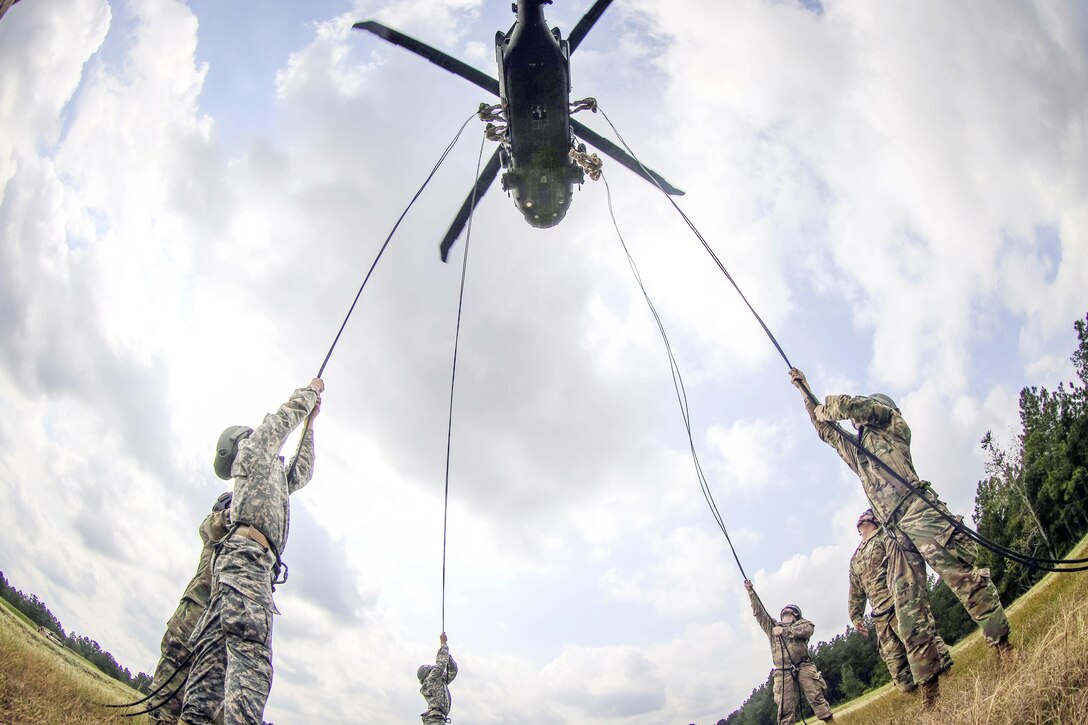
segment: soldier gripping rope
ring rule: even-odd
[[[253,430],[240,425],[229,428],[221,435],[213,467],[221,478],[234,477],[231,526],[213,558],[212,596],[191,640],[195,655],[184,697],[181,722],[186,725],[210,725],[221,710],[225,725],[260,725],[272,681],[272,616],[279,613],[272,598],[274,585],[286,581],[286,567],[281,558],[288,537],[290,505],[289,496],[307,483],[312,475],[314,455],[312,422],[319,412],[323,381],[316,377],[306,387],[295,390],[288,401]],[[279,454],[287,436],[305,419],[307,423],[298,455],[286,468]]]
[[[928,481],[921,480],[914,468],[910,453],[911,431],[891,397],[879,393],[868,396],[829,395],[820,406],[812,401],[804,374],[796,368],[790,368],[791,382],[801,391],[809,417],[821,439],[833,447],[858,476],[875,513],[891,542],[888,553],[888,587],[893,594],[900,634],[905,646],[914,682],[922,686],[924,705],[933,706],[940,695],[937,674],[942,670],[926,588],[925,563],[951,588],[982,631],[987,643],[1001,652],[1010,651],[1009,623],[987,569],[976,569],[977,545],[939,514],[951,515]],[[850,419],[857,431],[857,443],[919,491],[920,495],[911,491],[868,456],[846,442],[831,422]]]
[[[825,722],[833,722],[833,715],[825,696],[827,685],[809,656],[808,642],[814,631],[813,622],[802,618],[800,607],[792,604],[786,605],[780,613],[781,622],[770,617],[755,591],[752,582],[746,579],[744,585],[749,595],[753,613],[769,640],[774,668],[772,675],[774,700],[777,706],[777,722],[781,725],[793,725],[796,721],[796,710],[798,702],[798,689],[803,691],[817,718]]]
[[[887,582],[887,564],[889,543],[871,509],[867,509],[858,519],[857,528],[862,540],[850,561],[848,605],[850,621],[858,632],[867,636],[868,630],[863,621],[866,599],[873,604],[871,615],[880,653],[897,688],[905,694],[917,691],[917,685],[910,670],[906,649],[898,631],[898,619],[893,598]],[[935,625],[927,625],[933,631],[940,656],[939,671],[943,672],[952,666],[953,661],[946,645],[936,632]],[[926,673],[927,681],[939,673]]]
[[[153,722],[168,724],[176,723],[181,713],[183,689],[190,667],[190,654],[189,640],[199,619],[206,607],[210,594],[212,581],[211,561],[215,547],[226,534],[230,524],[229,513],[231,493],[225,492],[219,496],[211,511],[199,526],[198,531],[203,543],[196,572],[184,591],[175,612],[168,621],[166,630],[161,643],[161,657],[156,667],[151,689],[169,692],[174,688],[169,698],[148,715]]]
[[[446,633],[441,633],[440,638],[440,646],[436,656],[436,665],[422,664],[417,671],[417,678],[421,684],[420,692],[428,704],[428,710],[420,715],[424,725],[434,725],[451,722],[448,716],[451,708],[451,697],[448,686],[456,676],[458,672],[456,661],[450,656]]]

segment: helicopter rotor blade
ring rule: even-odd
[[[446,70],[497,96],[499,95],[499,84],[497,80],[459,60],[422,42],[374,21],[366,21],[353,24],[354,28],[368,31],[395,45],[402,47],[420,56]]]
[[[473,201],[477,207],[482,197],[494,182],[500,169],[500,149],[496,149],[475,183],[474,189],[470,191],[465,201],[458,212],[446,234],[440,246],[441,261],[446,262],[451,248],[464,229],[473,210]]]
[[[675,187],[656,172],[648,168],[644,168],[623,149],[576,120],[571,119],[570,123],[574,134],[652,184],[659,184],[669,195],[683,196],[685,192]]]
[[[609,6],[613,0],[597,0],[568,35],[569,50],[572,54],[584,38],[586,34],[590,31],[598,19]]]

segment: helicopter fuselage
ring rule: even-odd
[[[502,183],[529,224],[539,228],[553,227],[564,218],[571,200],[574,185],[584,182],[583,170],[568,156],[574,142],[570,126],[570,92],[569,47],[558,31],[549,29],[543,13],[544,0],[519,0],[516,6],[517,20],[509,33],[496,33],[496,51],[499,73],[500,96],[507,123],[500,159],[504,168]]]

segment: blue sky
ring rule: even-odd
[[[207,464],[222,427],[257,420],[313,375],[381,241],[455,130],[487,94],[350,26],[375,17],[493,74],[492,36],[513,22],[506,3],[452,0],[287,3],[60,0],[17,4],[0,22],[0,64],[9,69],[0,98],[0,519],[0,567],[13,583],[44,598],[67,627],[96,638],[130,668],[151,669],[163,627],[197,559],[196,527],[222,487]],[[982,465],[979,438],[1016,429],[1018,390],[1071,378],[1072,321],[1085,313],[1088,225],[1085,125],[1088,22],[1079,2],[823,2],[664,0],[633,0],[612,6],[573,58],[574,97],[594,95],[644,161],[688,192],[681,202],[818,394],[885,391],[897,399],[913,429],[915,463],[956,511],[969,515]],[[702,499],[689,457],[662,344],[616,240],[601,184],[585,183],[558,228],[532,230],[496,186],[475,216],[462,332],[452,458],[446,629],[461,667],[453,716],[474,723],[712,723],[738,706],[771,666],[731,556]],[[394,238],[327,368],[315,480],[293,498],[289,584],[277,592],[276,678],[266,717],[277,722],[391,722],[414,718],[421,705],[412,673],[433,655],[440,626],[442,493],[449,369],[463,239],[443,266],[436,246],[473,180],[481,129],[474,121]],[[846,567],[864,500],[856,480],[814,434],[775,350],[688,230],[652,187],[606,160],[618,220],[682,365],[701,461],[743,564],[768,604],[797,602],[827,640],[846,628]],[[559,0],[546,14],[569,30],[590,3]],[[601,117],[582,119],[605,134]]]

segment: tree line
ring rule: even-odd
[[[34,594],[27,595],[12,586],[0,571],[0,596],[28,618],[35,624],[56,634],[65,646],[78,654],[107,675],[145,693],[149,693],[152,677],[146,673],[140,672],[133,676],[129,669],[121,666],[110,652],[103,650],[97,641],[74,633],[66,634],[62,624],[43,602]]]
[[[1006,547],[1036,556],[1063,557],[1088,533],[1088,319],[1074,321],[1078,344],[1071,357],[1079,382],[1059,383],[1056,389],[1025,387],[1019,397],[1021,433],[1011,445],[1004,449],[989,430],[980,442],[987,456],[984,478],[977,483],[974,518],[978,533]],[[810,656],[828,684],[827,700],[833,706],[855,698],[890,681],[890,675],[879,654],[874,628],[870,625],[867,637],[848,626],[845,632],[810,649]],[[933,576],[929,582],[931,605],[940,635],[950,646],[975,629],[974,623],[949,588]],[[994,584],[1006,606],[1036,583],[1044,575],[981,548],[979,566],[989,566]],[[720,722],[726,725],[771,725],[777,721],[770,674],[765,682],[754,690],[742,706]],[[806,700],[801,698],[805,717],[814,716]]]

